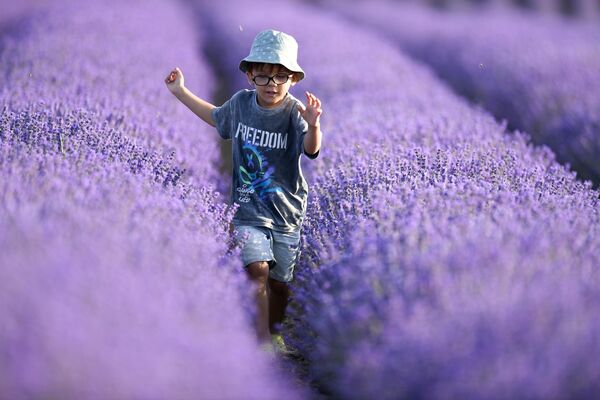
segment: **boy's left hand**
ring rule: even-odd
[[[307,104],[305,108],[300,105],[297,106],[301,115],[308,124],[308,125],[312,127],[316,127],[320,126],[320,115],[322,114],[321,101],[315,96],[311,93],[307,91],[306,94],[307,100]]]

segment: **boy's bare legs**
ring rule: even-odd
[[[262,261],[249,264],[247,267],[247,272],[250,279],[256,286],[256,299],[257,311],[255,324],[257,338],[260,343],[271,343],[271,334],[278,334],[284,319],[290,293],[288,284],[269,278],[269,267],[267,262]]]
[[[279,333],[280,326],[283,322],[290,292],[288,284],[284,282],[281,282],[270,278],[268,279],[269,285],[269,323],[270,333],[275,334]]]
[[[247,272],[250,279],[256,286],[257,291],[256,296],[257,311],[256,320],[256,329],[257,337],[260,343],[270,342],[269,321],[269,299],[267,293],[267,283],[269,272],[268,262],[262,261],[252,263],[247,266]]]

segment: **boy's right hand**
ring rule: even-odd
[[[182,71],[178,68],[174,68],[170,73],[165,80],[165,82],[168,88],[173,94],[177,94],[182,92],[184,88],[184,77]]]

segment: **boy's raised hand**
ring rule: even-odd
[[[298,104],[298,108],[301,115],[308,124],[310,126],[315,127],[320,126],[320,116],[323,111],[321,107],[321,101],[315,96],[311,93],[307,91],[306,93],[307,101],[307,105],[304,107]]]
[[[165,80],[168,88],[174,95],[182,91],[184,87],[184,77],[182,71],[177,67],[172,70]]]

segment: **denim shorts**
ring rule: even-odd
[[[300,255],[300,231],[290,232],[282,232],[263,227],[243,225],[236,225],[234,233],[236,241],[241,246],[241,254],[243,265],[246,267],[253,262],[262,261],[268,262],[269,266],[269,277],[281,282],[290,282],[293,278],[293,272]]]

